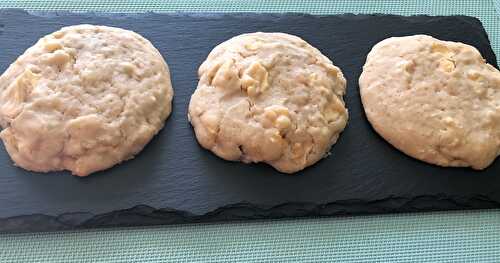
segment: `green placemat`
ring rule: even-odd
[[[111,230],[98,230],[74,232],[0,235],[0,262],[238,262],[323,262],[327,261],[346,262],[500,262],[500,210],[469,211],[330,218],[174,226]],[[423,0],[419,1],[320,1],[279,1],[275,0],[255,1],[217,0],[168,2],[150,0],[136,1],[4,1],[0,2],[0,8],[22,8],[30,10],[56,10],[122,12],[214,11],[221,12],[243,11],[264,12],[303,12],[316,14],[355,13],[389,13],[407,15],[418,14],[441,15],[463,14],[479,17],[488,31],[495,53],[500,55],[500,18],[497,12],[500,8],[500,0],[484,1]]]
[[[151,228],[42,234],[0,235],[0,262],[160,262],[164,261],[179,262],[378,262],[500,262],[500,210],[485,212],[456,212],[332,218],[328,219],[311,219],[219,224],[212,224]]]

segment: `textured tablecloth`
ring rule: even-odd
[[[69,232],[25,234],[0,234],[0,262],[225,262],[323,262],[327,261],[346,262],[500,262],[500,210],[442,212],[350,217],[209,224]],[[264,12],[301,12],[317,14],[354,13],[389,13],[406,15],[417,14],[442,15],[463,14],[480,18],[489,34],[495,53],[500,56],[500,0],[472,1],[429,1],[362,1],[356,0],[334,1],[278,1],[274,0],[252,1],[248,0],[158,1],[153,0],[131,1],[39,1],[0,1],[0,8],[18,8],[47,11],[59,10],[80,11],[127,12],[213,11],[222,12],[241,11]]]

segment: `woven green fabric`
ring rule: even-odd
[[[211,224],[118,230],[12,235],[0,235],[0,262],[7,262],[211,262],[371,262],[500,262],[500,210],[485,212],[456,212],[333,218],[334,219],[313,219],[217,224]]]
[[[0,235],[0,262],[221,262],[420,262],[500,262],[500,210],[445,212],[390,215],[271,221],[192,225],[110,230],[98,230],[73,232]],[[489,34],[496,54],[500,54],[500,17],[497,12],[500,8],[500,0],[484,1],[445,0],[441,1],[359,1],[353,0],[335,1],[317,0],[313,1],[241,0],[206,0],[202,1],[188,0],[173,2],[149,0],[133,1],[39,1],[0,1],[0,8],[22,8],[30,10],[53,10],[123,12],[216,11],[221,12],[242,11],[265,12],[303,12],[316,14],[355,13],[389,13],[406,15],[417,14],[442,15],[461,14],[480,18]]]

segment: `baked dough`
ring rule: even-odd
[[[0,78],[0,122],[3,128],[0,135],[10,156],[16,164],[24,169],[41,172],[69,170],[75,175],[82,176],[111,167],[116,164],[131,158],[140,151],[162,127],[171,110],[172,90],[168,67],[160,54],[149,41],[134,32],[122,29],[102,26],[78,25],[64,28],[42,38],[15,61]]]
[[[190,101],[188,116],[194,128],[198,142],[205,148],[210,150],[223,159],[246,162],[264,162],[285,173],[293,173],[313,164],[325,156],[346,125],[348,115],[343,99],[346,87],[346,82],[340,69],[316,49],[298,37],[282,33],[252,33],[237,36],[215,47],[199,68],[199,84]]]
[[[368,56],[359,80],[360,91],[363,105],[368,119],[376,131],[391,144],[408,155],[423,161],[442,166],[471,167],[475,169],[482,169],[490,165],[499,154],[500,138],[500,72],[486,62],[476,48],[465,44],[440,40],[424,35],[388,38],[375,45]]]

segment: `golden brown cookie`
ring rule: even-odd
[[[298,37],[281,33],[252,33],[237,36],[215,47],[200,67],[198,87],[192,96],[189,107],[189,117],[195,131],[198,142],[205,148],[210,150],[220,157],[229,160],[247,162],[266,162],[281,172],[292,173],[301,170],[315,163],[326,155],[346,125],[348,116],[343,97],[346,87],[346,82],[340,69],[316,49]]]
[[[499,154],[500,144],[500,72],[486,62],[476,48],[462,43],[443,41],[424,35],[403,37],[395,37],[384,40],[375,45],[369,54],[359,81],[362,102],[368,119],[376,131],[391,144],[408,155],[426,162],[443,166],[452,166],[471,167],[475,169],[482,169],[490,165]]]
[[[140,151],[163,126],[165,120],[171,111],[172,90],[168,67],[160,54],[149,41],[134,32],[122,29],[102,26],[79,25],[67,27],[44,37],[17,59],[0,78],[0,122],[4,128],[0,135],[10,156],[17,165],[28,170],[43,172],[63,170],[69,170],[74,174],[82,176],[111,167],[116,164],[131,158]]]

